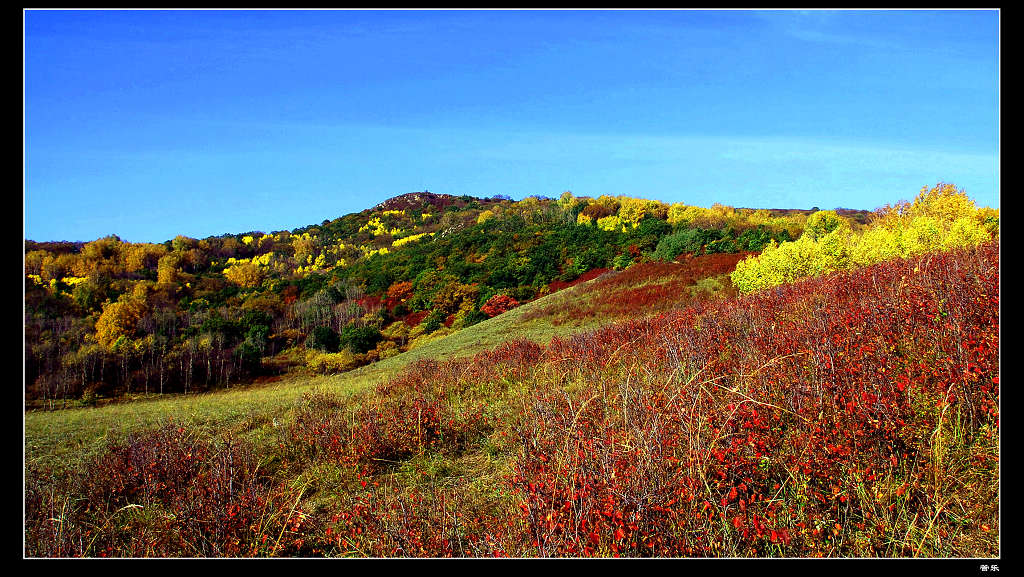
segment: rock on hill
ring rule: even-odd
[[[414,192],[400,195],[386,200],[373,207],[372,211],[391,210],[422,209],[431,208],[442,211],[448,206],[460,203],[462,199],[453,195],[433,193],[426,191],[421,192]]]

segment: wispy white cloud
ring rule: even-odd
[[[851,45],[879,49],[904,49],[907,44],[861,31],[854,33],[851,23],[859,17],[869,13],[857,11],[831,10],[781,10],[779,11],[758,11],[753,13],[778,32],[795,39],[818,44]]]

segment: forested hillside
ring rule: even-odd
[[[198,239],[180,236],[160,244],[124,242],[114,235],[86,243],[25,241],[25,392],[30,406],[59,407],[142,394],[188,393],[252,382],[297,368],[320,372],[344,371],[413,348],[570,284],[590,271],[626,268],[637,261],[670,261],[690,255],[749,252],[799,238],[811,211],[736,209],[718,204],[708,208],[625,197],[576,197],[567,192],[558,199],[530,197],[517,202],[504,197],[480,199],[422,192],[398,196],[365,211],[294,230],[265,233],[256,231]],[[839,211],[853,230],[866,223],[867,211]]]
[[[991,557],[999,555],[1000,282],[998,210],[976,207],[963,191],[942,183],[877,211],[776,211],[694,207],[627,198],[477,199],[421,193],[397,197],[373,209],[296,231],[134,244],[110,237],[86,244],[26,242],[26,407],[77,408],[26,413],[25,546],[26,556],[695,557]],[[242,395],[174,395],[274,380],[287,371],[284,387],[252,387]],[[140,396],[163,396],[159,402],[108,403]],[[394,369],[346,378],[384,365]]]

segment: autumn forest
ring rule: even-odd
[[[132,243],[113,235],[88,242],[24,241],[25,556],[688,557],[986,557],[999,555],[999,210],[980,206],[954,184],[940,183],[875,209],[752,209],[715,204],[705,207],[625,196],[477,197],[420,192],[399,195],[363,211],[289,231],[247,231],[199,239],[179,236],[162,243]]]

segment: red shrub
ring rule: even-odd
[[[489,317],[493,317],[508,311],[519,306],[519,302],[507,295],[503,294],[497,294],[492,297],[479,309]]]
[[[420,324],[430,311],[418,311],[409,314],[402,319],[405,324],[410,327],[414,327]]]
[[[276,486],[258,473],[258,458],[246,443],[231,440],[221,443],[200,439],[193,430],[171,423],[152,431],[131,435],[122,442],[115,443],[87,465],[88,475],[72,480],[80,500],[69,507],[66,502],[58,516],[63,520],[58,532],[45,515],[57,504],[48,498],[53,493],[41,490],[40,478],[34,476],[26,503],[26,554],[34,556],[122,556],[137,557],[170,556],[178,557],[199,556],[224,557],[272,554],[288,549],[301,552],[301,546],[291,539],[279,539],[287,525],[298,535],[301,511],[287,506],[296,500],[289,489]]]

